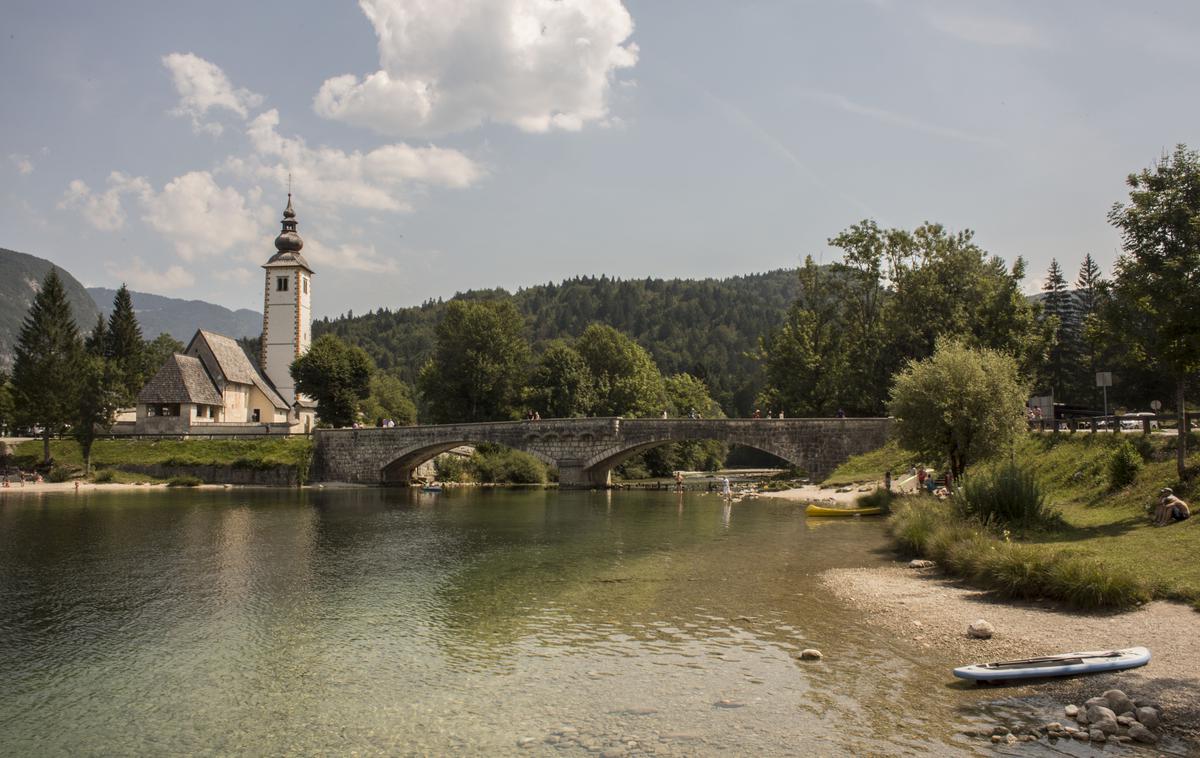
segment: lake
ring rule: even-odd
[[[955,733],[967,725],[990,723],[948,675],[951,662],[899,642],[823,590],[817,576],[828,567],[873,566],[893,559],[879,519],[806,520],[800,505],[765,498],[728,505],[712,494],[457,489],[437,494],[398,489],[164,491],[159,489],[0,498],[0,755],[326,754],[449,755],[758,755],[954,753],[985,748]],[[808,646],[822,650],[823,662],[796,660]]]

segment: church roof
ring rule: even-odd
[[[226,336],[199,329],[187,348],[190,353],[192,347],[199,339],[205,343],[216,361],[218,369],[228,382],[255,386],[279,409],[289,410],[289,405],[270,382],[250,360],[239,344],[233,339]]]
[[[167,403],[192,403],[208,405],[222,405],[222,400],[212,379],[199,359],[181,354],[173,354],[139,393],[136,401],[140,404]]]

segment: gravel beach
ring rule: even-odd
[[[962,659],[963,664],[1054,653],[1145,645],[1151,649],[1152,661],[1144,668],[1118,673],[1037,682],[1037,694],[1053,697],[1064,703],[1079,703],[1114,686],[1160,703],[1168,713],[1167,728],[1200,748],[1200,650],[1196,650],[1200,613],[1183,604],[1156,601],[1126,613],[1102,614],[1072,612],[1049,602],[1023,603],[997,600],[994,596],[943,576],[935,569],[910,569],[904,564],[876,569],[832,569],[823,573],[822,582],[836,597],[870,615],[873,620],[916,647],[946,651]],[[965,632],[969,623],[984,618],[996,628],[992,639],[970,639]],[[1017,690],[1035,685],[1014,686],[1014,695],[1023,694]]]

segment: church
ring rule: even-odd
[[[263,325],[260,359],[256,366],[233,338],[198,329],[183,352],[172,355],[142,389],[137,398],[133,433],[178,435],[203,434],[271,434],[308,433],[315,425],[315,401],[297,392],[289,370],[293,361],[308,351],[311,341],[311,295],[313,271],[301,252],[303,246],[289,192],[280,233],[275,240],[276,251],[262,267],[265,271]]]

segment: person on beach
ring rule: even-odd
[[[921,466],[917,472],[918,490],[923,489],[925,485],[927,474],[925,467]]]
[[[1154,511],[1154,526],[1164,526],[1170,523],[1186,520],[1190,517],[1190,510],[1188,505],[1181,499],[1175,496],[1171,488],[1163,488],[1160,492],[1160,500]]]
[[[892,474],[890,470],[886,470],[884,476],[884,482],[885,488],[889,493],[892,489]]]

